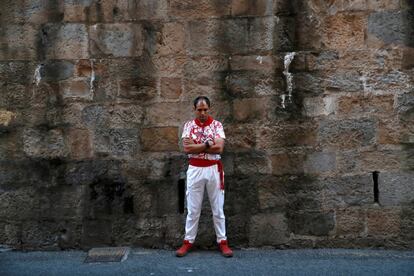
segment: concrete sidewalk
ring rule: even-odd
[[[141,249],[132,249],[128,259],[121,263],[97,263],[87,264],[83,262],[88,252],[76,251],[38,252],[27,252],[9,251],[0,253],[0,275],[4,276],[9,275],[110,275],[225,275],[340,275],[414,275],[414,251],[364,250],[323,249],[313,250],[235,250],[234,258],[223,258],[218,251],[207,251],[197,250],[182,258],[174,257],[174,251]]]

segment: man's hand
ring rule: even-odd
[[[211,140],[209,141],[210,147],[205,150],[206,153],[216,154],[220,154],[223,152],[224,146],[224,139],[220,138],[218,138],[211,141]]]

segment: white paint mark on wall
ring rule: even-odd
[[[263,57],[261,56],[257,56],[256,59],[259,63],[260,64],[264,63],[263,62]]]
[[[93,60],[90,60],[91,68],[90,86],[90,91],[92,96],[93,96],[94,88],[95,75],[94,66]]]
[[[294,57],[296,53],[294,52],[289,52],[291,53],[287,53],[284,58],[284,69],[283,74],[284,74],[286,78],[288,97],[288,101],[286,102],[292,102],[291,97],[292,99],[293,83],[293,77],[292,73],[289,72],[289,67],[294,58]],[[285,108],[286,98],[286,94],[284,94],[281,96],[282,100],[282,107]]]
[[[42,78],[41,71],[41,70],[43,66],[43,64],[40,64],[36,67],[33,79],[33,83],[35,83],[37,87],[38,86]]]

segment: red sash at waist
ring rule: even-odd
[[[224,176],[223,165],[221,161],[222,160],[210,160],[206,159],[190,158],[189,160],[189,164],[196,167],[207,167],[212,166],[217,164],[218,171],[220,176],[220,189],[224,191]]]

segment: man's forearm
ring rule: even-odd
[[[204,144],[189,144],[184,146],[184,151],[187,153],[197,154],[198,153],[202,153],[206,151],[206,145]]]
[[[211,146],[205,150],[206,153],[215,154],[221,154],[223,150],[221,146],[216,144],[212,146]]]

